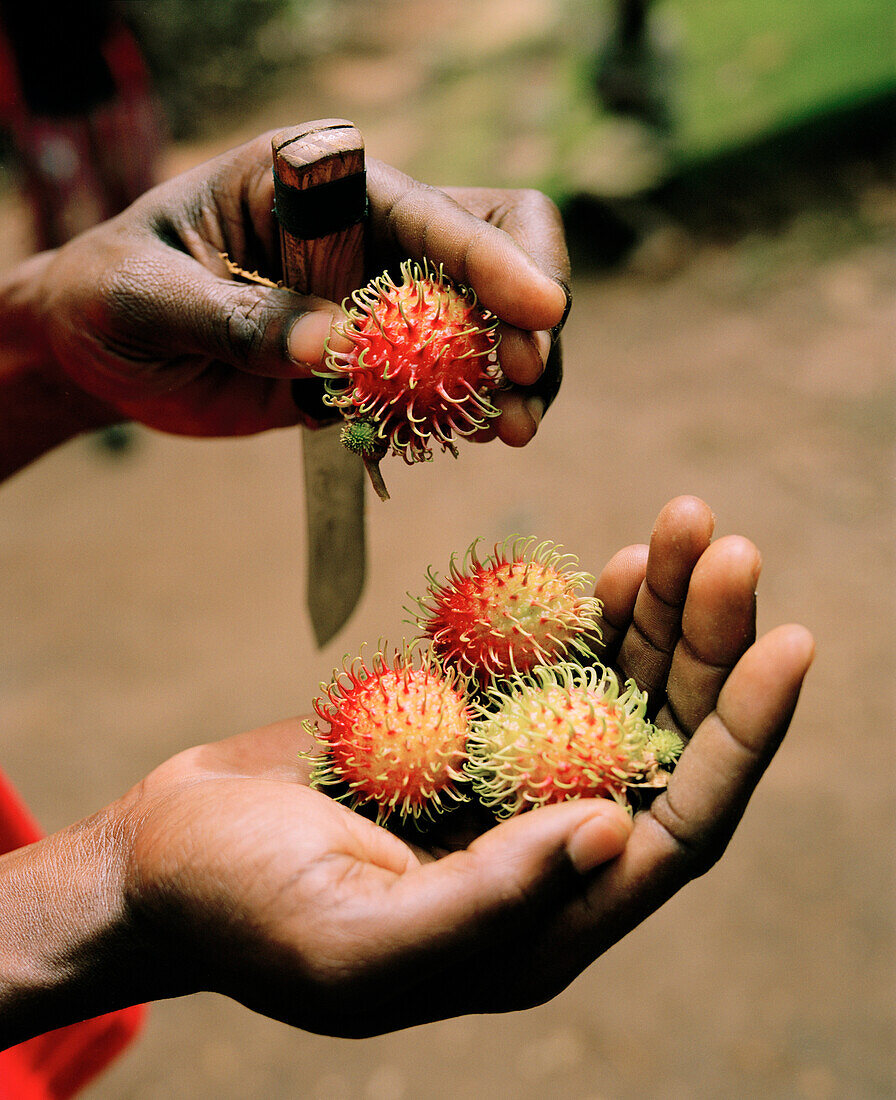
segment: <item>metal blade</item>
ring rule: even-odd
[[[352,614],[363,589],[366,567],[365,556],[364,493],[366,475],[362,461],[339,442],[340,425],[332,425],[316,431],[306,431],[303,436],[303,445],[308,543],[307,603],[318,647],[322,647],[332,639]]]

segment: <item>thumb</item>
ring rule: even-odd
[[[469,847],[419,869],[418,875],[405,875],[398,886],[409,893],[395,911],[401,914],[402,934],[409,942],[441,950],[473,940],[479,944],[490,935],[506,938],[509,917],[517,924],[541,926],[551,906],[561,910],[575,894],[586,888],[590,872],[622,853],[633,826],[630,815],[612,800],[593,797],[531,810],[485,832]]]
[[[119,307],[119,322],[170,356],[173,350],[199,355],[224,363],[244,372],[275,378],[307,378],[322,362],[333,325],[344,316],[339,306],[323,298],[301,295],[289,290],[222,278],[191,258],[169,250],[155,271],[135,280],[128,294],[119,292],[113,297]]]

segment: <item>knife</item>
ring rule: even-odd
[[[272,139],[276,214],[279,222],[284,285],[297,291],[340,302],[365,283],[364,226],[367,205],[364,143],[353,124],[343,119],[322,119],[279,131]],[[317,645],[320,649],[340,630],[354,609],[363,590],[366,557],[364,515],[365,468],[361,459],[346,449],[339,440],[341,423],[325,423],[334,419],[333,411],[322,404],[320,380],[299,380],[293,385],[296,402],[305,414],[308,428],[303,434],[303,457],[306,495],[307,551],[307,601]]]

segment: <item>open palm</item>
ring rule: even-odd
[[[753,644],[759,553],[748,540],[729,536],[711,544],[712,516],[705,504],[681,497],[661,511],[650,544],[619,551],[598,578],[597,592],[604,604],[604,659],[650,692],[659,723],[678,729],[689,742],[669,785],[633,822],[610,800],[590,799],[545,807],[487,829],[460,849],[435,858],[307,786],[307,770],[295,761],[308,739],[295,719],[182,753],[155,771],[120,803],[121,828],[130,845],[127,899],[152,967],[143,979],[144,996],[165,997],[207,988],[228,994],[255,1010],[306,1029],[344,1036],[369,1035],[463,1013],[518,1009],[540,1003],[561,990],[592,961],[720,856],[789,724],[812,653],[812,639],[801,626],[779,627]]]

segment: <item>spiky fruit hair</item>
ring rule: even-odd
[[[460,566],[452,554],[447,578],[442,582],[431,568],[428,572],[429,589],[420,604],[416,623],[423,636],[431,641],[434,651],[447,664],[476,679],[481,686],[540,665],[569,657],[594,658],[590,645],[600,639],[599,620],[601,604],[593,595],[594,577],[578,569],[578,560],[551,541],[538,542],[535,537],[511,536],[495,546],[492,554],[480,559],[477,552],[478,539],[469,547]]]
[[[505,383],[497,361],[497,318],[479,305],[474,292],[447,279],[442,269],[408,260],[400,266],[401,282],[397,284],[387,271],[351,296],[352,306],[344,305],[345,319],[336,329],[354,345],[350,351],[327,350],[324,401],[337,408],[347,420],[358,418],[374,423],[384,452],[388,449],[412,463],[431,458],[433,442],[456,455],[455,437],[473,435],[501,412],[487,396]]]
[[[527,677],[516,677],[489,690],[486,703],[477,703],[466,769],[477,797],[499,817],[508,817],[537,806],[584,797],[610,797],[627,807],[626,789],[632,786],[664,787],[669,775],[661,769],[650,739],[655,729],[646,718],[647,696],[629,679],[622,691],[615,673],[606,667],[583,667],[569,662],[535,668]]]
[[[312,756],[311,786],[329,791],[354,809],[369,807],[375,811],[377,823],[383,823],[394,813],[401,819],[434,818],[450,804],[468,799],[459,786],[464,779],[462,770],[470,728],[470,714],[462,680],[453,670],[444,671],[428,651],[413,650],[406,645],[387,657],[382,647],[367,664],[362,656],[343,663],[329,684],[321,684],[322,695],[312,703],[319,722],[307,721],[304,728],[320,742],[320,752]]]

